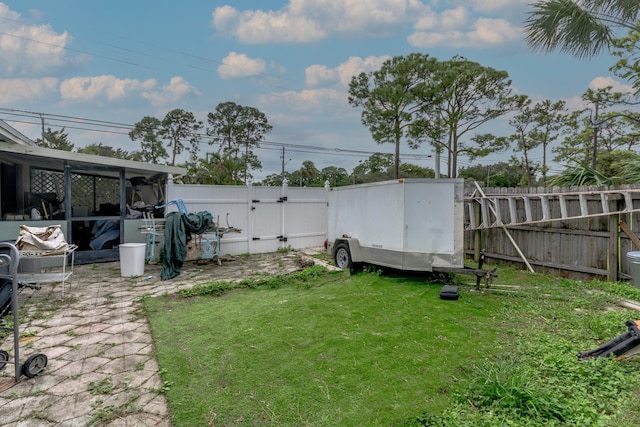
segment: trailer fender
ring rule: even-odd
[[[338,238],[333,243],[331,247],[332,249],[331,254],[336,266],[342,269],[352,268],[354,263],[359,263],[363,261],[362,251],[361,250],[358,239],[354,238]]]

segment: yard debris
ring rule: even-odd
[[[615,355],[618,360],[625,360],[639,353],[640,353],[640,320],[630,320],[624,323],[628,326],[628,331],[594,350],[582,352],[578,355],[580,359],[584,359]]]

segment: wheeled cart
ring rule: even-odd
[[[10,293],[5,289],[4,295],[5,299],[9,293],[11,311],[13,318],[12,327],[4,327],[4,323],[0,324],[0,330],[8,330],[13,332],[13,345],[14,359],[12,363],[9,359],[9,352],[0,349],[0,371],[4,369],[7,364],[13,363],[15,368],[15,383],[18,383],[23,375],[29,378],[35,377],[46,367],[48,360],[46,355],[41,353],[31,355],[24,363],[20,363],[19,346],[19,341],[20,333],[19,328],[18,305],[18,296],[23,287],[34,287],[34,286],[20,284],[17,280],[19,259],[20,259],[19,252],[13,244],[5,242],[0,242],[0,281],[6,285],[7,281],[11,283]],[[10,387],[3,387],[3,383],[0,381],[0,390]]]

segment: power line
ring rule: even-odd
[[[34,43],[42,44],[48,46],[59,48],[69,51],[97,57],[114,61],[138,67],[147,68],[153,68],[148,66],[125,60],[114,58],[107,56],[88,52],[81,50],[68,47],[67,46],[50,43],[14,34],[0,31],[0,34]]]
[[[128,135],[129,131],[133,129],[134,125],[110,121],[47,113],[40,113],[31,111],[6,108],[0,108],[0,114],[15,117],[23,117],[36,119],[35,121],[4,119],[7,122],[40,125],[42,119],[47,119],[46,125],[49,127],[55,127],[101,133],[120,135]],[[296,152],[318,154],[324,154],[345,157],[367,157],[382,152],[329,147],[314,146],[274,141],[264,140],[259,142],[260,145],[266,145],[268,147],[255,147],[269,150],[268,146],[277,148],[270,148],[274,150],[279,150],[284,147],[291,151]],[[421,154],[401,154],[400,158],[419,160],[425,160],[431,158],[431,155]],[[207,138],[209,136],[203,133],[198,135],[203,138]],[[57,124],[53,124],[50,122],[61,122]],[[89,126],[94,126],[98,128],[87,127]],[[381,153],[383,154],[393,154],[391,153]]]

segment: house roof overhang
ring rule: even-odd
[[[0,142],[11,142],[15,143],[19,145],[36,146],[37,144],[29,138],[17,130],[9,125],[4,121],[0,119]]]
[[[185,168],[147,163],[122,159],[43,148],[38,146],[22,145],[0,141],[0,158],[3,162],[28,164],[33,167],[51,170],[64,171],[65,166],[69,166],[74,171],[84,172],[102,176],[118,176],[121,170],[125,170],[125,178],[140,177],[150,178],[159,175],[168,175],[179,176],[188,173]]]

